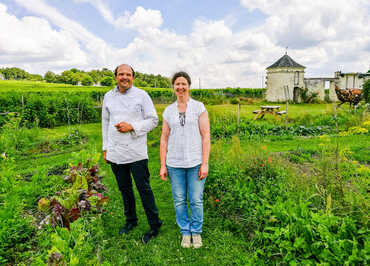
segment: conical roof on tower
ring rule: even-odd
[[[282,67],[292,67],[297,68],[297,67],[301,68],[305,68],[305,66],[301,65],[294,61],[291,57],[287,55],[287,52],[285,55],[280,58],[280,59],[270,66],[266,68],[268,69]]]

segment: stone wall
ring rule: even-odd
[[[338,79],[338,85],[341,89],[350,88],[355,88],[362,89],[362,87],[365,81],[370,78],[369,76],[360,77],[360,73],[344,73],[336,72],[335,74]]]
[[[337,79],[333,78],[304,78],[305,88],[307,88],[309,92],[313,93],[318,93],[318,99],[323,100],[325,100],[326,90],[329,90],[328,96],[329,100],[333,101],[337,100],[337,97],[335,91],[335,85],[337,81]],[[329,82],[329,86],[326,87],[326,82]]]
[[[295,87],[304,88],[304,68],[281,68],[275,68],[267,70],[266,84],[266,100],[273,102],[285,101],[284,86],[288,85],[289,91],[289,96],[290,100],[293,100],[293,93]],[[298,77],[296,76],[296,72],[298,73]]]

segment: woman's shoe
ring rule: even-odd
[[[193,234],[192,237],[193,243],[193,247],[196,248],[200,248],[202,245],[202,239],[200,234]]]
[[[181,247],[186,248],[190,248],[191,246],[191,236],[189,235],[184,235],[182,236]]]

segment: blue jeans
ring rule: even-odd
[[[201,234],[203,221],[203,194],[205,179],[199,181],[199,177],[198,173],[200,168],[200,165],[190,168],[175,168],[167,166],[168,172],[172,187],[172,191],[176,216],[176,220],[182,235]],[[189,199],[190,211],[190,219],[189,219],[187,199]]]

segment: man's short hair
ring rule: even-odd
[[[135,71],[134,70],[130,65],[126,64],[120,64],[122,65],[118,65],[115,69],[114,72],[115,78],[117,76],[117,72],[119,68],[120,67],[126,65],[124,66],[129,66],[131,69],[133,77],[135,77]]]

